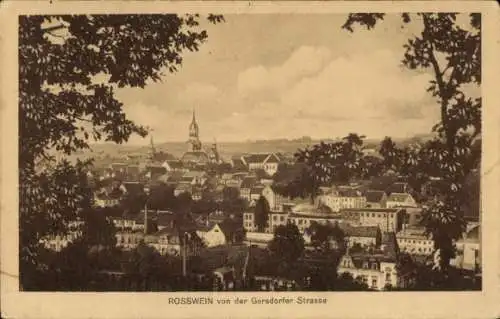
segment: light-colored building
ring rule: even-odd
[[[313,222],[325,225],[330,223],[332,225],[336,222],[341,223],[342,221],[340,214],[334,212],[328,207],[324,205],[320,206],[319,207],[308,203],[302,203],[304,204],[299,204],[293,207],[291,212],[288,216],[288,220],[292,223],[296,225],[301,233],[303,234],[305,230],[309,228]]]
[[[392,232],[398,232],[402,227],[402,221],[404,214],[404,209],[388,208],[364,208],[360,209],[344,209],[340,211],[343,221],[354,226],[378,226],[383,233]]]
[[[387,286],[397,287],[399,285],[398,278],[398,273],[396,267],[396,259],[381,255],[361,254],[357,255],[348,253],[341,258],[337,271],[340,277],[341,273],[350,273],[354,279],[361,281],[368,285],[369,288],[377,290],[382,290]]]
[[[331,208],[333,212],[338,212],[342,209],[349,208],[362,208],[366,207],[366,197],[362,195],[360,191],[350,189],[348,190],[340,190],[335,188],[331,188],[327,190],[323,194],[319,195],[317,199],[320,203],[325,205]]]
[[[421,227],[407,227],[402,230],[396,234],[398,245],[401,252],[406,252],[413,255],[431,255],[434,250],[434,242],[431,237],[425,234],[425,228]]]
[[[250,210],[251,211],[244,212],[243,215],[243,225],[244,229],[248,232],[252,232],[256,231],[256,227],[257,228],[255,224],[254,212]]]
[[[255,245],[261,247],[267,247],[268,243],[272,240],[274,236],[272,233],[252,232],[246,232],[245,244],[250,245]]]
[[[136,248],[139,244],[141,242],[144,240],[144,231],[142,230],[119,230],[121,231],[117,231],[115,235],[116,239],[116,246],[122,249],[126,250],[130,250]]]
[[[284,225],[286,225],[288,221],[288,213],[284,212],[272,211],[269,215],[269,232],[274,233],[275,229],[279,226]]]
[[[386,204],[387,209],[388,208],[405,207],[418,207],[417,203],[411,194],[407,193],[392,193],[388,196]]]
[[[250,171],[253,171],[261,169],[265,171],[267,175],[272,176],[277,172],[279,164],[281,160],[276,154],[272,153],[259,153],[253,154],[245,155],[241,157],[242,162],[247,166]]]
[[[226,236],[218,223],[208,223],[202,227],[198,227],[196,231],[197,235],[203,240],[204,244],[208,247],[212,247],[224,245],[226,244]]]
[[[481,257],[480,234],[480,225],[476,225],[468,230],[461,239],[456,242],[457,252],[457,256],[450,263],[458,268],[474,271],[481,272]]]
[[[378,226],[358,226],[356,227],[344,227],[345,237],[346,235],[348,247],[352,247],[357,244],[364,248],[373,247],[379,247],[381,242],[381,232]]]

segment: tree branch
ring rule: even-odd
[[[65,28],[67,27],[63,24],[59,24],[59,25],[48,27],[40,30],[43,32],[47,32],[51,33],[49,32],[59,30]]]

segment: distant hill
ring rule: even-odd
[[[217,144],[219,152],[224,159],[228,160],[233,156],[240,155],[246,153],[270,152],[293,153],[298,149],[306,147],[320,142],[322,140],[304,137],[297,139],[284,139],[262,140],[235,142],[222,142]],[[103,159],[103,158],[114,159],[125,158],[126,155],[135,155],[146,156],[150,150],[150,146],[138,146],[123,144],[103,143],[92,145],[90,150],[73,155],[72,158],[86,158],[91,157]],[[188,147],[187,143],[183,142],[168,142],[155,145],[156,150],[169,153],[179,158],[187,151]],[[394,142],[402,147],[412,143],[429,139],[433,135],[417,135],[410,138],[393,138]],[[365,139],[365,146],[368,148],[378,148],[381,141],[380,139]],[[209,149],[212,145],[212,142],[205,142],[204,146]],[[332,142],[332,139],[324,139],[323,142]]]

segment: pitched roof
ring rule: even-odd
[[[267,163],[279,163],[281,161],[277,154],[272,153],[265,161]]]
[[[408,190],[408,183],[402,182],[396,182],[394,183],[386,189],[386,193],[390,194],[395,193],[406,193]]]
[[[247,168],[245,164],[241,158],[232,158],[231,161],[233,168],[238,169],[245,169]]]
[[[349,212],[358,212],[362,213],[363,212],[378,212],[385,213],[383,212],[390,213],[394,213],[402,210],[398,208],[344,208],[340,210],[342,211]]]
[[[183,163],[179,160],[176,160],[172,161],[167,161],[167,163],[171,169],[179,169],[183,168]]]
[[[367,190],[369,191],[366,191],[365,195],[367,202],[380,202],[382,199],[385,193],[384,191],[371,190]]]
[[[253,163],[263,163],[270,155],[270,153],[253,153],[255,154],[251,154],[243,156],[244,161],[248,164]]]
[[[183,155],[182,160],[184,162],[191,162],[202,163],[206,163],[209,161],[209,157],[208,156],[205,152],[201,151],[196,151],[194,152],[187,152]]]
[[[158,165],[149,165],[146,167],[146,171],[151,173],[154,174],[165,174],[167,172],[165,167]]]
[[[206,173],[203,171],[187,171],[183,176],[183,178],[189,178],[202,177],[206,176]]]
[[[376,237],[379,232],[379,227],[377,226],[358,226],[356,227],[347,227],[345,230],[346,236],[353,237],[368,237],[372,238]]]
[[[411,195],[407,193],[391,193],[388,198],[387,201],[396,202],[403,202],[407,200]]]

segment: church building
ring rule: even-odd
[[[204,166],[210,163],[220,163],[220,157],[218,153],[216,143],[213,144],[212,147],[208,153],[203,150],[201,142],[199,138],[199,127],[196,120],[195,112],[193,111],[192,121],[189,126],[189,139],[187,143],[189,144],[189,148],[187,152],[182,156],[182,162],[190,166]]]

